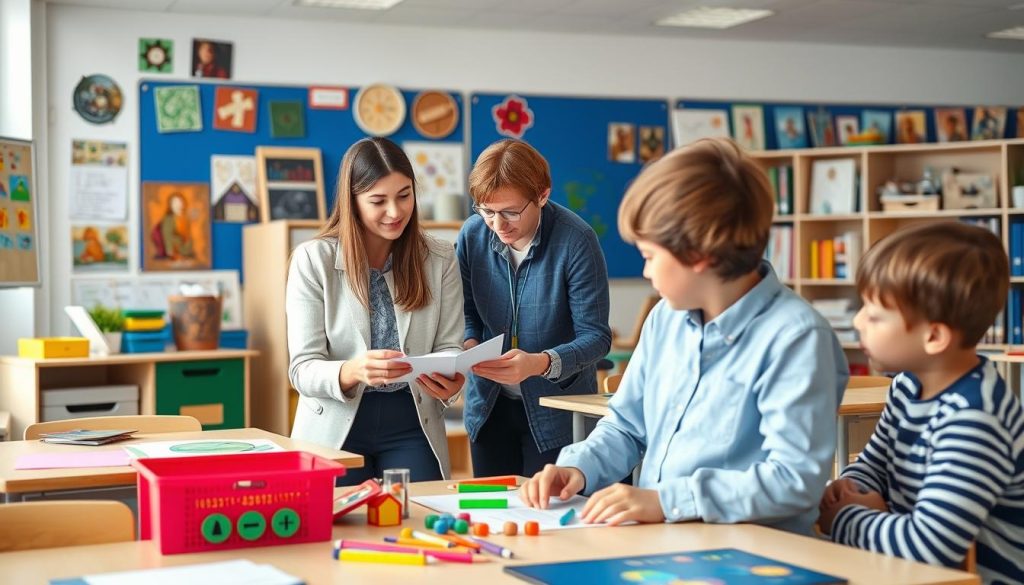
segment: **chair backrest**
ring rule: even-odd
[[[613,374],[606,377],[603,382],[603,391],[606,393],[615,393],[620,385],[623,374]]]
[[[976,543],[972,543],[961,565],[961,570],[971,573],[977,574],[976,557]]]
[[[891,383],[892,379],[885,376],[851,376],[847,384],[846,388],[855,388],[878,387],[883,386],[888,387]]]
[[[203,427],[196,418],[189,416],[165,415],[135,415],[133,416],[112,416],[81,418],[31,424],[24,430],[24,440],[38,439],[41,433],[59,432],[77,429],[98,430],[134,429],[141,433],[180,432],[201,431]]]
[[[644,323],[647,317],[650,312],[660,300],[660,296],[655,294],[647,297],[641,306],[636,319],[633,330],[629,338],[621,338],[613,334],[612,347],[619,349],[635,349],[640,337]]]
[[[135,540],[135,523],[131,510],[126,504],[116,501],[84,501],[67,500],[59,501],[23,502],[0,505],[0,552],[128,541]]]

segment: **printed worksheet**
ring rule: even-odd
[[[512,521],[521,525],[528,521],[537,521],[541,531],[606,526],[605,524],[585,524],[578,518],[588,498],[578,495],[564,501],[557,497],[551,497],[548,510],[530,508],[525,505],[519,497],[518,489],[505,492],[467,493],[457,493],[434,496],[422,496],[410,498],[413,502],[442,513],[446,512],[455,515],[461,512],[470,512],[474,523],[481,522],[488,523],[490,532],[500,534],[505,521]],[[468,499],[507,499],[508,509],[478,509],[462,510],[459,506],[459,501]],[[575,517],[567,525],[562,526],[559,521],[571,507],[576,509]]]
[[[399,358],[394,358],[390,361],[407,363],[413,366],[412,372],[398,380],[398,382],[411,382],[421,374],[439,373],[448,377],[453,377],[456,372],[466,375],[473,366],[481,362],[498,358],[502,353],[504,333],[465,351],[449,350],[418,356],[407,356]]]

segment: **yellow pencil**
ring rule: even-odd
[[[424,565],[433,563],[435,561],[421,553],[389,552],[362,550],[360,549],[343,549],[339,552],[338,559],[342,561],[376,563],[406,565]]]

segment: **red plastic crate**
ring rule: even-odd
[[[140,539],[155,539],[162,554],[211,551],[245,547],[266,546],[330,540],[332,531],[332,502],[335,477],[344,475],[344,465],[309,453],[295,451],[172,458],[146,458],[133,460],[132,464],[138,471],[138,499],[140,523]]]

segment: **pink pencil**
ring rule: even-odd
[[[419,553],[447,562],[474,563],[473,553],[435,550],[426,548],[419,548],[372,542],[342,539],[335,542],[333,555],[338,556],[338,551],[345,549],[353,549],[389,552]]]

